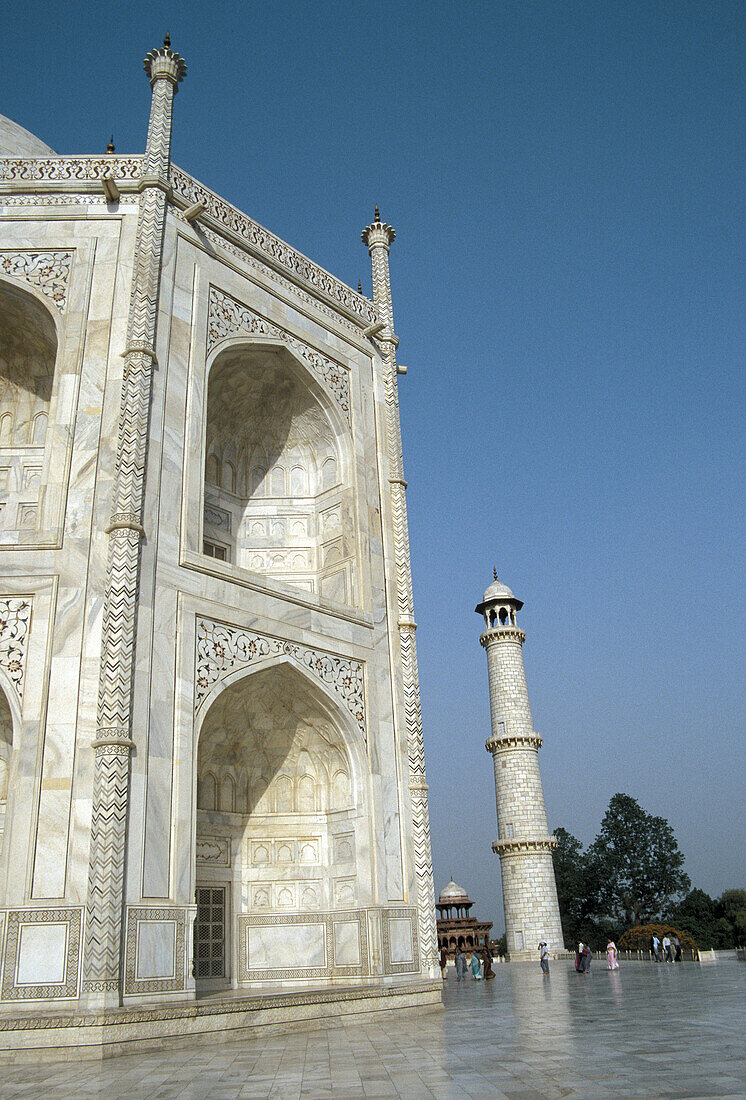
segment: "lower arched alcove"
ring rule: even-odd
[[[369,971],[368,926],[365,910],[371,903],[369,820],[361,733],[353,724],[297,666],[285,662],[253,672],[231,684],[213,701],[201,725],[197,761],[197,810],[195,853],[197,919],[195,923],[194,966],[197,984],[239,984],[366,975]]]

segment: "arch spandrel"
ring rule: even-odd
[[[343,712],[345,724],[351,719],[365,742],[367,738],[364,673],[363,663],[351,658],[284,640],[256,631],[235,626],[204,617],[198,617],[196,627],[196,656],[194,709],[200,726],[214,699],[228,687],[248,674],[276,664],[288,663],[298,670],[307,680],[320,689],[333,708]]]
[[[271,322],[221,290],[210,286],[207,334],[207,352],[210,356],[216,349],[221,351],[228,341],[237,341],[242,337],[252,337],[276,343],[288,349],[305,369],[309,370],[332,397],[348,428],[351,422],[350,383],[347,369],[316,350],[279,326]]]

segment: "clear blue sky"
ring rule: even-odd
[[[550,821],[592,841],[611,794],[623,790],[672,822],[693,881],[711,893],[745,884],[744,627],[744,154],[746,9],[742,3],[333,2],[170,4],[134,0],[126,5],[15,3],[5,11],[0,109],[64,152],[102,152],[112,130],[120,153],[144,148],[149,92],[140,61],[168,29],[190,68],[176,102],[174,160],[341,278],[370,292],[369,260],[358,236],[377,203],[398,234],[391,258],[396,325],[409,374],[400,385],[437,890],[452,873],[477,902],[476,914],[501,924],[492,767],[483,746],[490,727],[485,663],[474,608],[495,566],[525,603],[526,661]]]

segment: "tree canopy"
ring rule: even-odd
[[[650,815],[630,795],[614,794],[602,822],[600,832],[589,849],[586,857],[596,899],[597,912],[627,927],[646,923],[655,918],[679,896],[689,890],[691,883],[683,868],[685,860],[670,824],[664,818]]]
[[[595,948],[603,947],[608,937],[616,938],[625,929],[655,920],[677,903],[690,886],[690,881],[683,869],[684,859],[671,826],[665,819],[648,814],[633,797],[617,793],[610,801],[598,835],[586,852],[577,838],[561,827],[554,830],[558,843],[553,855],[556,882],[565,942],[569,947],[581,939]],[[738,912],[738,898],[732,902]]]

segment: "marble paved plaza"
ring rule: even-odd
[[[200,1098],[269,1097],[287,1100],[303,1097],[508,1098],[512,1100],[565,1097],[599,1100],[606,1097],[687,1098],[746,1097],[746,964],[727,961],[709,965],[622,964],[621,972],[610,975],[597,959],[589,976],[579,976],[565,963],[554,963],[548,980],[536,965],[499,966],[493,983],[456,983],[451,973],[445,987],[445,1011],[411,1016],[392,1014],[373,1022],[354,1022],[331,1030],[303,1031],[248,1040],[216,1041],[181,1050],[124,1056],[104,1063],[14,1065],[8,1060],[0,1069],[2,1100],[19,1097],[76,1098]]]

